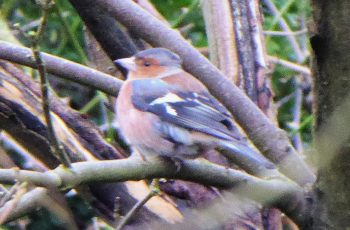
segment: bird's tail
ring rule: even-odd
[[[275,170],[276,168],[274,164],[263,156],[261,153],[251,147],[247,144],[243,142],[236,142],[222,141],[221,146],[224,155],[238,165],[243,169],[251,173],[257,173],[261,172],[265,170]]]

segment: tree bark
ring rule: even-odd
[[[319,171],[319,177],[316,189],[318,197],[316,208],[314,215],[314,229],[345,229],[350,227],[350,214],[349,210],[350,204],[350,185],[349,181],[350,173],[349,167],[350,163],[350,150],[348,144],[350,132],[348,126],[350,120],[349,105],[350,70],[349,66],[350,54],[350,45],[349,41],[350,33],[349,29],[350,25],[350,1],[339,0],[333,1],[313,0],[313,14],[315,26],[311,39],[311,43],[314,53],[314,66],[313,73],[315,77],[315,109],[316,114],[315,131],[315,146],[317,150],[317,156]]]

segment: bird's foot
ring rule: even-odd
[[[181,169],[183,164],[183,160],[180,158],[176,157],[162,156],[163,159],[167,161],[169,161],[175,166],[175,170],[177,174]]]

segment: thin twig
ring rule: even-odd
[[[40,208],[39,201],[44,198],[47,191],[47,190],[43,188],[36,188],[28,192],[21,197],[20,198],[17,202],[17,204],[15,208],[6,217],[3,221],[5,223],[9,221],[15,220],[20,217],[25,215],[33,210]],[[10,200],[4,206],[0,208],[0,214],[9,208],[7,207],[11,207],[13,202],[15,202]]]
[[[9,191],[8,190],[4,185],[0,184],[0,209],[6,202],[6,201],[4,197],[7,196],[8,196]]]
[[[84,105],[85,106],[78,111],[83,114],[85,113],[87,113],[91,110],[96,106],[100,104],[100,102],[106,101],[106,97],[100,92],[96,92],[96,94],[88,103]]]
[[[295,1],[296,0],[288,0],[281,8],[278,12],[278,14],[274,16],[273,20],[269,28],[270,30],[274,29],[276,25],[286,12],[287,12],[290,7]]]
[[[10,189],[6,191],[6,192],[1,198],[0,203],[0,207],[1,207],[9,200],[10,200],[13,195],[14,195],[21,183],[17,182],[16,182]]]
[[[280,99],[279,101],[275,102],[275,105],[277,109],[278,109],[285,104],[291,100],[295,97],[295,93],[294,92]]]
[[[32,49],[33,55],[36,62],[39,74],[41,86],[42,99],[42,103],[45,120],[47,124],[48,137],[50,142],[53,147],[53,152],[57,155],[60,160],[66,167],[70,167],[70,159],[65,151],[63,146],[58,140],[54,130],[53,124],[51,119],[49,97],[49,83],[47,79],[45,65],[41,57],[40,49],[38,44],[40,40],[46,25],[50,7],[51,2],[48,0],[41,6],[43,11],[43,15],[41,18],[39,26],[35,33],[30,33],[31,37]]]
[[[113,216],[114,220],[119,221],[121,218],[120,208],[121,208],[120,198],[121,197],[117,196],[114,201]]]
[[[60,20],[67,35],[70,39],[75,49],[79,55],[81,59],[84,63],[88,63],[88,60],[84,51],[82,47],[78,41],[79,41],[78,39],[75,35],[71,28],[68,24],[67,20],[62,16],[62,11],[58,1],[57,1],[54,6],[54,9],[59,19]]]
[[[299,81],[295,75],[294,80],[293,78],[295,90],[295,95],[294,106],[292,110],[293,117],[292,124],[293,128],[297,128],[300,126],[300,122],[302,110],[303,94],[302,88],[301,87]],[[292,136],[292,141],[294,145],[294,146],[299,153],[302,153],[302,147],[303,149],[302,142],[301,134],[302,133],[298,132],[296,134]]]
[[[302,121],[297,129],[295,129],[290,132],[290,136],[292,136],[296,134],[296,133],[301,131],[302,130],[307,126],[311,124],[313,124],[311,123],[315,120],[314,119],[313,115],[310,115]]]
[[[269,56],[269,61],[273,62],[272,63],[281,65],[290,69],[294,71],[296,71],[302,73],[302,74],[310,76],[311,74],[311,73],[310,69],[306,67],[296,63],[289,61],[281,59],[277,57],[271,56]]]
[[[177,20],[172,23],[172,28],[176,28],[181,25],[184,20],[189,14],[193,12],[193,11],[197,6],[199,2],[199,0],[194,0],[188,8],[187,11],[178,17]]]
[[[288,35],[286,36],[290,44],[296,55],[296,58],[299,63],[303,61],[305,58],[305,56],[302,51],[298,42],[294,36]],[[271,13],[277,18],[278,15],[280,15],[278,8],[275,5],[271,0],[263,0],[264,4],[268,7]],[[283,18],[284,17],[279,17],[279,19],[278,21],[280,26],[282,30],[288,33],[292,33],[292,31],[287,23]]]
[[[308,32],[307,29],[303,29],[301,30],[292,32],[278,31],[263,31],[264,35],[273,36],[291,36],[289,35],[294,36],[303,35],[307,33]]]
[[[27,191],[28,187],[28,185],[25,181],[24,183],[21,183],[15,193],[11,201],[12,201],[10,205],[6,206],[5,210],[3,210],[0,214],[0,225],[4,223],[4,222],[7,218],[17,206],[20,200]]]
[[[153,197],[159,194],[160,192],[157,178],[152,181],[150,192],[141,200],[136,203],[133,207],[122,220],[121,220],[116,228],[116,230],[121,230],[134,215]]]

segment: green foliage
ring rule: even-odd
[[[181,30],[182,27],[185,31],[183,34],[189,38],[194,46],[199,47],[203,47],[207,46],[207,40],[205,32],[205,27],[204,20],[201,13],[200,5],[198,0],[164,0],[152,0],[152,3],[156,6],[159,11],[168,21],[172,26]]]
[[[83,38],[82,23],[79,17],[68,1],[59,0],[56,4],[50,11],[49,22],[46,28],[44,35],[40,44],[43,51],[57,55],[77,62],[83,62],[84,60],[76,46],[74,44],[74,40],[78,41],[79,44],[84,44]],[[1,8],[2,15],[12,24],[18,23],[24,31],[28,32],[36,28],[41,15],[41,8],[32,1],[6,1],[2,3]],[[67,33],[67,28],[65,28],[62,22],[62,18],[67,21],[68,24],[75,37],[69,37]],[[29,42],[22,36],[18,35],[17,36],[23,44],[29,46]],[[60,14],[57,13],[57,8],[60,8]]]
[[[269,31],[281,31],[278,21],[280,15],[287,23],[292,31],[298,31],[305,28],[306,24],[309,19],[311,13],[311,9],[309,1],[299,0],[273,0],[273,2],[279,10],[280,14],[278,15],[271,15],[270,11],[263,4],[264,20],[263,29]],[[279,101],[291,94],[295,91],[295,85],[293,82],[293,77],[299,77],[296,72],[283,67],[277,66],[272,76],[272,84],[275,95],[275,101]],[[266,36],[266,46],[268,54],[286,60],[295,61],[296,59],[294,51],[289,42],[286,36]],[[292,121],[292,111],[295,104],[293,97],[291,100],[284,104],[279,110],[278,121],[283,128],[290,130],[288,123]],[[296,36],[301,48],[308,52],[309,48],[307,33]],[[302,130],[302,136],[305,137],[305,141],[310,142],[312,122],[309,122],[306,127]],[[301,112],[302,116],[302,121],[306,119],[310,116],[310,112],[304,108]],[[308,63],[309,59],[307,58],[303,63]]]

